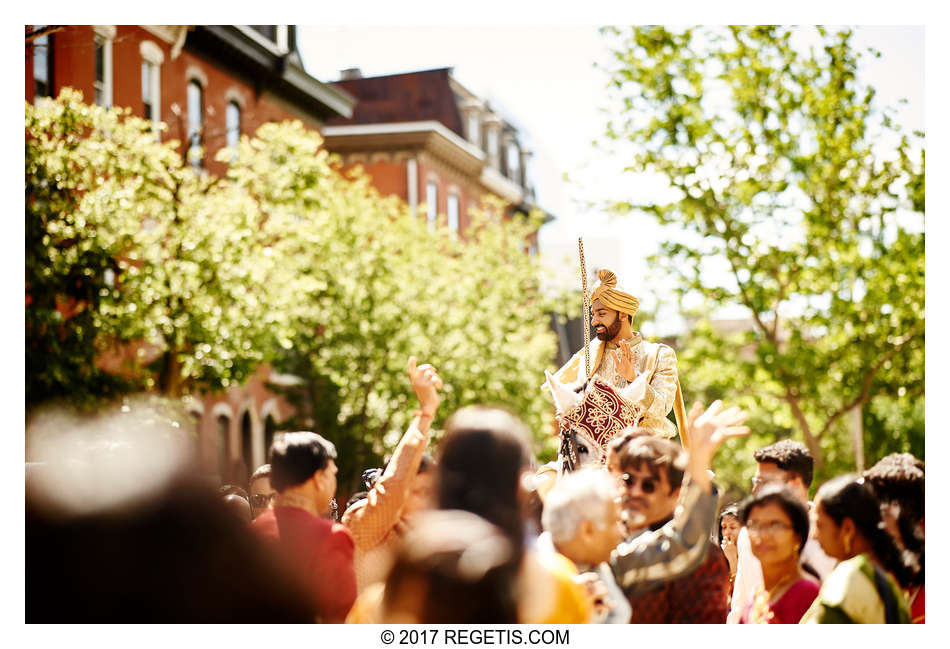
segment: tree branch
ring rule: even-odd
[[[851,401],[844,405],[831,415],[820,432],[819,437],[823,435],[829,430],[833,423],[847,412],[860,405],[862,405],[869,399],[872,384],[877,372],[905,346],[909,342],[916,339],[919,333],[909,337],[883,355],[864,377],[861,392]]]

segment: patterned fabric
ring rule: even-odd
[[[628,382],[618,374],[611,352],[618,348],[613,344],[593,339],[589,348],[592,376],[611,386],[617,394],[635,408],[641,418],[638,425],[649,430],[655,435],[671,439],[677,435],[677,426],[666,417],[674,407],[679,382],[678,378],[676,356],[672,348],[663,344],[644,341],[640,333],[634,332],[628,342],[634,356],[634,367],[639,376],[632,382]],[[584,368],[584,349],[579,349],[573,357],[553,374],[553,379],[570,391],[578,391],[585,385]],[[540,387],[547,390],[547,382]]]
[[[678,623],[701,624],[725,624],[728,611],[729,578],[730,573],[727,561],[720,548],[714,543],[707,541],[707,556],[695,571],[663,584],[659,589],[639,595],[627,597],[632,609],[631,623],[658,624]]]
[[[585,436],[605,451],[608,443],[617,434],[629,426],[636,424],[638,420],[635,408],[619,396],[612,387],[598,379],[594,379],[583,401],[572,411],[564,416],[564,421],[571,429]]]

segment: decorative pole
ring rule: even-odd
[[[589,323],[590,313],[590,308],[589,297],[587,287],[587,277],[583,241],[582,237],[578,237],[580,268],[582,283],[583,302],[584,308],[582,316],[584,339],[585,380],[589,379],[590,373],[589,345],[590,343],[590,327]]]

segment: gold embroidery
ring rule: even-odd
[[[637,422],[636,409],[617,394],[611,386],[595,378],[583,401],[573,410],[564,417],[565,422],[574,430],[583,432],[604,450],[611,439],[621,431]]]

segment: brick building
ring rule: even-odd
[[[308,127],[323,132],[328,149],[340,154],[346,166],[362,165],[381,193],[399,196],[417,213],[433,222],[439,216],[460,232],[468,225],[468,210],[488,194],[503,198],[515,210],[528,211],[535,201],[525,170],[530,154],[520,142],[517,128],[452,78],[449,68],[365,79],[352,70],[339,83],[322,83],[305,72],[297,47],[295,25],[223,26],[98,26],[26,27],[25,96],[31,102],[58,95],[64,86],[80,90],[88,103],[131,108],[132,114],[168,125],[161,138],[180,141],[182,156],[209,174],[221,175],[226,165],[214,160],[214,153],[267,122],[298,118]],[[295,377],[278,375],[264,365],[243,385],[188,401],[196,422],[202,468],[223,482],[244,483],[249,472],[264,462],[273,434],[291,412],[290,405],[267,386],[294,384]]]
[[[478,97],[453,78],[450,67],[374,77],[363,77],[358,69],[343,70],[340,80],[330,84],[346,91],[357,99],[352,116],[328,119],[322,131],[327,149],[340,155],[345,168],[360,164],[382,194],[395,195],[407,202],[413,214],[424,208],[424,217],[431,222],[441,219],[454,231],[464,232],[469,223],[469,210],[479,205],[484,195],[500,197],[511,206],[510,211],[528,212],[536,201],[526,170],[531,153],[520,140],[517,128],[486,101]],[[536,250],[536,238],[530,242]]]
[[[226,165],[213,159],[216,151],[267,122],[299,119],[309,128],[320,129],[327,119],[351,116],[355,100],[343,90],[322,83],[306,73],[296,47],[296,26],[121,26],[99,25],[40,28],[26,27],[25,94],[28,102],[56,95],[66,86],[82,91],[87,103],[131,108],[133,115],[168,124],[162,138],[182,142],[182,153],[193,164],[214,175],[223,174]],[[267,384],[293,382],[293,377],[276,376],[264,365],[245,384],[222,393],[190,401],[189,409],[196,418],[200,456],[203,468],[223,481],[246,482],[246,473],[264,462],[272,434],[291,410],[286,402],[267,388]]]

